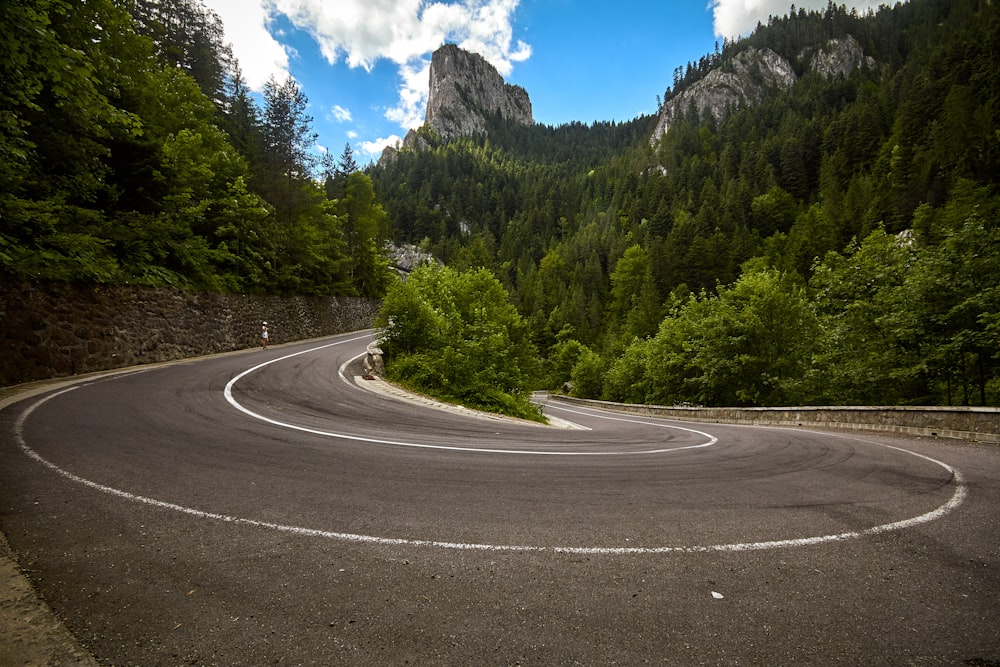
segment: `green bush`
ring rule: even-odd
[[[529,339],[527,326],[511,303],[507,291],[487,269],[460,272],[447,268],[425,266],[417,269],[407,279],[390,288],[376,322],[382,329],[382,344],[388,377],[412,389],[467,406],[519,417],[543,420],[539,411],[529,400],[529,386],[536,362],[536,351]]]

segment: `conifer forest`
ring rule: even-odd
[[[269,81],[262,95],[252,95],[226,45],[219,20],[196,0],[13,0],[0,5],[5,57],[0,64],[0,280],[149,285],[189,290],[382,297],[389,374],[450,383],[457,399],[474,394],[498,409],[538,388],[615,401],[716,406],[841,405],[1000,405],[1000,31],[1000,7],[988,0],[913,0],[861,15],[831,2],[823,11],[794,10],[662,77],[667,90],[655,95],[661,108],[747,49],[769,49],[791,63],[799,79],[717,119],[692,107],[653,143],[656,115],[626,121],[518,126],[494,117],[483,135],[443,140],[424,126],[421,147],[359,167],[348,145],[338,157],[318,158],[305,96],[293,80]],[[846,76],[823,77],[805,68],[806,58],[829,40],[850,35],[870,60]],[[390,269],[388,243],[417,245],[447,267],[421,269],[405,288]]]

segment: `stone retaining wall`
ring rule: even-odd
[[[59,284],[0,284],[0,346],[0,386],[148,363],[159,362],[259,346],[261,322],[267,320],[272,344],[370,328],[380,302],[358,298],[310,297],[286,297],[182,292],[177,290],[122,286],[75,286]]]
[[[661,417],[687,421],[738,424],[819,427],[912,434],[936,437],[952,437],[991,443],[1000,443],[1000,409],[968,407],[826,407],[754,408],[710,408],[654,406],[596,401],[551,394],[550,398],[581,405],[588,405],[633,414]]]

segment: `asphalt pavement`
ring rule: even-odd
[[[360,379],[355,365],[369,338],[349,335],[39,386],[0,403],[0,525],[18,569],[41,599],[69,652],[50,664],[173,665],[488,664],[763,664],[996,665],[1000,657],[1000,448],[959,441],[676,422],[614,414],[547,401],[545,411],[562,420],[557,427],[492,418],[466,410],[407,398],[390,387]]]

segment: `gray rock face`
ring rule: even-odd
[[[768,89],[787,88],[794,84],[797,78],[791,65],[771,50],[759,50],[751,48],[739,54],[672,99],[663,107],[656,127],[651,138],[651,143],[655,144],[679,118],[683,117],[693,103],[700,117],[709,112],[717,120],[723,119],[728,109],[759,103]]]
[[[486,120],[496,113],[504,120],[524,125],[534,125],[530,98],[524,88],[506,83],[495,67],[477,54],[467,52],[454,45],[445,45],[434,52],[430,68],[428,97],[424,127],[429,128],[443,140],[486,133]],[[402,149],[410,151],[425,150],[430,144],[418,131],[410,129],[402,143]],[[398,153],[399,146],[385,148],[378,163],[386,164],[392,161]]]
[[[487,116],[498,113],[504,120],[525,125],[533,124],[531,104],[528,94],[522,87],[507,84],[495,68],[479,55],[467,52],[454,45],[445,45],[433,53],[430,69],[430,85],[425,122],[444,139],[485,133]]]
[[[866,57],[858,41],[852,36],[848,35],[844,38],[830,40],[816,51],[809,60],[809,70],[829,79],[839,76],[847,77],[855,70],[862,67],[874,67],[875,61],[870,57]]]
[[[424,264],[434,264],[439,266],[443,264],[430,253],[425,252],[411,244],[404,244],[400,246],[391,243],[387,245],[387,255],[394,268],[399,272],[403,274],[407,274],[411,272],[416,268]]]

